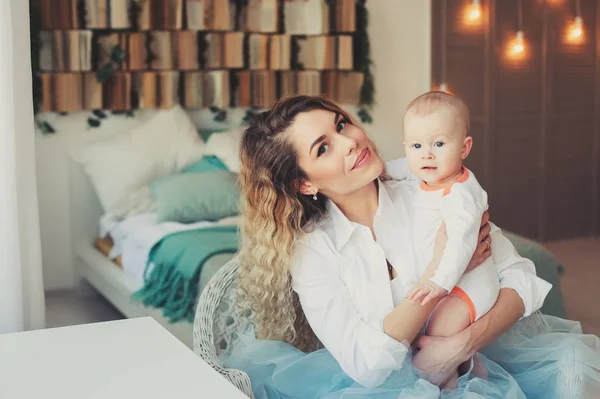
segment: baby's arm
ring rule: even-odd
[[[464,272],[477,246],[481,217],[487,206],[487,195],[477,184],[462,183],[453,185],[449,193],[443,197],[441,210],[443,219],[446,225],[448,239],[442,257],[435,274],[430,280],[448,292],[452,290]]]

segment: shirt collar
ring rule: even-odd
[[[357,223],[350,221],[333,201],[329,200],[327,206],[327,216],[326,223],[322,226],[325,231],[331,238],[335,246],[338,251],[348,242],[354,230],[361,225]],[[389,193],[387,185],[383,182],[379,180],[378,189],[378,208],[376,214],[376,218],[381,217],[389,221],[396,219],[396,211]]]

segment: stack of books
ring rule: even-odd
[[[183,103],[186,108],[197,109],[210,107],[227,108],[230,104],[230,96],[229,71],[195,71],[193,72],[184,72],[183,77],[184,99]]]
[[[61,72],[82,71],[88,71],[92,70],[92,31],[88,30],[42,30],[39,35],[40,41],[40,69],[43,71],[57,71]]]
[[[245,18],[245,30],[249,32],[262,33],[275,33],[278,31],[279,23],[279,0],[248,0]]]
[[[170,108],[179,102],[179,81],[180,73],[176,71],[162,71],[158,72],[141,72],[135,76],[134,92],[137,98],[139,108],[145,109]]]
[[[329,25],[329,7],[324,0],[286,0],[284,3],[284,32],[291,35],[319,35],[328,34],[330,30]]]
[[[85,23],[87,28],[94,29],[126,29],[131,28],[131,22],[129,16],[130,0],[84,0],[82,4],[85,4]],[[77,0],[67,0],[73,2],[77,3]]]

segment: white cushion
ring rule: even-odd
[[[88,144],[72,155],[74,159],[83,165],[85,172],[90,178],[105,211],[134,190],[160,177],[179,171],[202,157],[205,152],[205,145],[188,115],[180,106],[177,105],[168,110],[159,110],[147,120],[132,128],[129,132],[117,135],[108,139]]]
[[[240,147],[242,135],[246,128],[244,127],[237,127],[225,132],[212,133],[206,142],[205,155],[213,155],[219,158],[231,172],[239,173],[240,169]]]

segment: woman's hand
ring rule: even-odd
[[[471,350],[471,343],[468,328],[461,332],[450,337],[433,337],[424,335],[418,338],[413,342],[413,346],[420,350],[413,357],[413,365],[424,373],[422,377],[439,386],[446,383],[449,378],[454,374],[460,365],[469,360],[472,355]]]
[[[478,245],[471,260],[466,269],[465,273],[472,270],[483,263],[487,259],[491,256],[491,245],[492,239],[490,235],[491,227],[489,223],[489,212],[486,210],[483,215],[481,222],[481,225],[478,237],[479,239]]]

